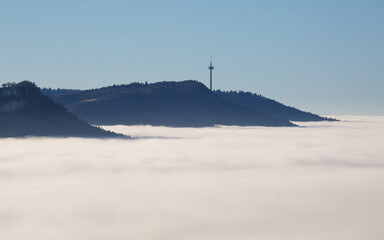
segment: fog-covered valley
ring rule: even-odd
[[[143,126],[109,126],[104,128],[132,136],[134,139],[32,138],[14,138],[0,139],[0,239],[11,240],[56,240],[162,239],[166,240],[195,239],[203,240],[250,239],[316,239],[383,239],[384,203],[384,117],[338,116],[341,122],[317,122],[299,123],[300,127],[246,127],[174,128]]]

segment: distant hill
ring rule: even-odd
[[[216,90],[215,92],[217,95],[230,102],[253,110],[258,111],[271,116],[274,116],[290,120],[291,121],[337,121],[334,119],[328,118],[317,115],[309,112],[305,112],[292,107],[287,106],[276,101],[262,96],[258,94],[250,93],[252,92],[234,91],[224,91]]]
[[[293,126],[295,125],[283,118],[271,116],[237,105],[225,100],[210,90],[200,82],[190,80],[181,82],[161,82],[150,84],[133,83],[128,85],[113,86],[97,89],[80,91],[78,90],[56,90],[42,89],[43,93],[50,97],[55,101],[64,105],[69,111],[93,124],[102,125],[113,125],[117,124],[134,125],[157,125],[183,127],[198,127],[218,125],[263,126]]]
[[[122,136],[109,131],[106,131],[100,128],[91,126],[82,120],[70,113],[63,106],[56,103],[46,96],[41,93],[39,88],[34,84],[27,81],[16,84],[4,84],[0,91],[0,137],[44,136],[57,136],[98,137],[113,137]]]

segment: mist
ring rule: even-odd
[[[384,201],[384,117],[360,116],[336,116],[341,122],[299,123],[300,127],[291,128],[251,127],[175,128],[143,126],[108,126],[103,128],[133,136],[133,140],[121,139],[42,138],[0,139],[0,239],[9,240],[81,240],[88,239],[99,240],[154,239],[175,240],[284,239],[323,239],[384,239],[384,209],[382,205]]]

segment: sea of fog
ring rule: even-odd
[[[117,139],[44,138],[0,139],[0,239],[5,240],[161,240],[291,240],[341,240],[379,240],[384,239],[384,117],[338,116],[341,122],[299,123],[302,127],[292,128],[238,127],[190,128],[174,128],[143,126],[111,126],[107,129],[131,135],[136,138],[131,140]]]

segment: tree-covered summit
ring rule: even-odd
[[[0,90],[0,137],[44,136],[63,136],[67,137],[71,136],[82,137],[116,137],[120,135],[95,127],[89,125],[85,122],[67,111],[67,109],[61,105],[56,103],[46,96],[41,93],[39,88],[33,83],[28,81],[24,81],[19,83],[11,83],[3,84]]]

